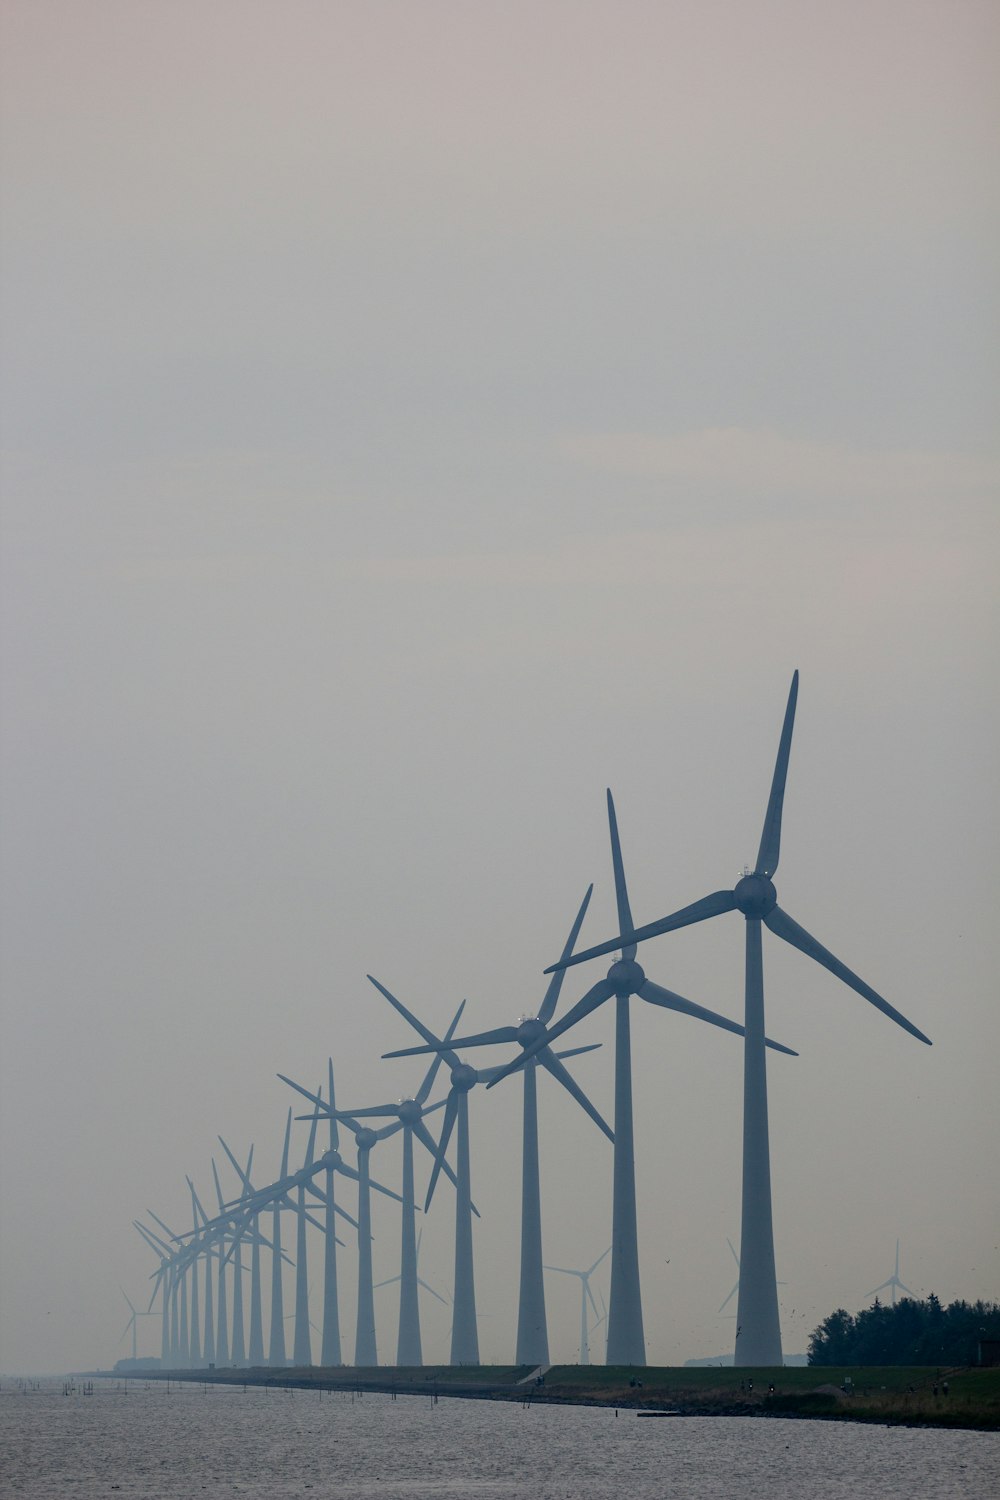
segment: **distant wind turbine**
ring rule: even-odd
[[[899,1239],[896,1243],[894,1272],[888,1279],[870,1292],[865,1295],[870,1296],[877,1296],[882,1290],[891,1289],[891,1305],[895,1307],[897,1298],[897,1290],[911,1296],[915,1294],[899,1279]]]
[[[597,1306],[590,1288],[589,1279],[597,1268],[611,1251],[613,1246],[609,1246],[587,1270],[580,1270],[547,1265],[545,1269],[579,1278],[581,1285],[580,1337],[580,1365],[590,1365],[589,1332],[596,1328],[607,1316],[607,1309],[603,1318],[599,1316]],[[598,1320],[591,1329],[589,1323],[588,1300]]]

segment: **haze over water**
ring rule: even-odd
[[[1000,1482],[1000,1439],[997,1435],[806,1421],[736,1418],[640,1419],[630,1412],[578,1407],[524,1408],[516,1404],[411,1397],[323,1395],[135,1382],[98,1382],[91,1397],[64,1394],[56,1381],[24,1394],[8,1383],[0,1393],[0,1442],[7,1494],[29,1500],[102,1500],[115,1488],[139,1500],[190,1500],[197,1495],[260,1497],[328,1496],[332,1500],[429,1500],[603,1500],[620,1495],[632,1500],[729,1500],[766,1495],[767,1500],[900,1500],[969,1500],[995,1493]]]

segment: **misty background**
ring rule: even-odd
[[[768,1032],[802,1055],[768,1058],[776,1247],[786,1353],[837,1305],[855,1311],[894,1268],[916,1294],[998,1298],[997,941],[997,8],[975,2],[525,3],[5,0],[2,24],[3,543],[2,1170],[0,1186],[0,1369],[22,1373],[96,1367],[129,1353],[121,1286],[142,1307],[156,1263],[130,1224],[148,1209],[189,1228],[188,1172],[208,1208],[219,1131],[263,1183],[277,1175],[290,1076],[315,1089],[334,1056],[340,1105],[359,1107],[412,1093],[425,1064],[379,1056],[418,1040],[364,978],[369,970],[439,1032],[467,996],[463,1028],[477,1032],[535,1012],[587,883],[596,882],[581,947],[616,933],[604,791],[614,789],[635,922],[643,924],[726,884],[755,856],[792,669],[802,670],[778,883],[782,906],[934,1040],[924,1048],[802,955],[765,935]],[[639,1224],[649,1362],[731,1352],[736,1323],[716,1312],[736,1276],[725,1239],[738,1243],[743,1054],[737,1038],[633,1000]],[[517,1078],[470,1098],[481,1355],[513,1357],[520,1191],[520,1084]],[[539,1079],[545,1260],[586,1268],[610,1242],[611,1147],[546,1075]],[[743,927],[736,915],[646,943],[638,956],[653,980],[740,1020]],[[605,1117],[612,1118],[613,1007],[605,1006],[571,1036],[605,1045],[570,1066]],[[442,1294],[452,1285],[453,1192],[443,1182],[425,1225],[420,1272]],[[548,1278],[552,1358],[577,1357],[578,1283]],[[384,1199],[373,1204],[376,1280],[398,1273],[399,1218]],[[423,1304],[425,1360],[446,1359],[450,1311]],[[356,1252],[339,1254],[346,1357],[352,1356]],[[397,1287],[377,1293],[380,1357],[394,1357]],[[560,1015],[607,969],[599,959],[567,976]],[[399,1186],[398,1138],[374,1151],[373,1175]],[[159,1353],[159,1323],[141,1326],[139,1353]],[[313,1238],[312,1307],[319,1323],[320,1246]]]

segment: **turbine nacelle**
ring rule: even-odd
[[[774,885],[766,874],[752,873],[743,876],[738,882],[733,893],[736,908],[746,917],[763,919],[777,906],[777,895]]]
[[[607,974],[607,979],[610,984],[614,985],[616,993],[626,995],[636,993],[646,981],[646,975],[641,966],[634,959],[622,958],[613,963]]]
[[[422,1118],[423,1110],[421,1104],[412,1098],[399,1101],[397,1108],[398,1118],[405,1124],[411,1125],[417,1122]]]
[[[329,1170],[335,1170],[342,1165],[342,1159],[340,1151],[330,1148],[320,1156],[317,1162],[317,1166]]]
[[[516,1041],[523,1047],[529,1046],[544,1036],[546,1032],[546,1024],[536,1017],[525,1017],[520,1019],[516,1032]]]
[[[469,1092],[479,1080],[479,1075],[476,1069],[467,1064],[461,1063],[451,1070],[451,1080],[452,1088],[459,1092]]]

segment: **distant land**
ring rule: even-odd
[[[572,1366],[450,1366],[398,1367],[150,1371],[124,1377],[113,1372],[91,1372],[109,1378],[151,1379],[321,1391],[424,1396],[434,1401],[447,1397],[543,1403],[597,1405],[682,1416],[696,1415],[802,1417],[1000,1431],[1000,1368],[880,1367],[773,1367],[756,1369],[709,1366],[656,1367]]]

